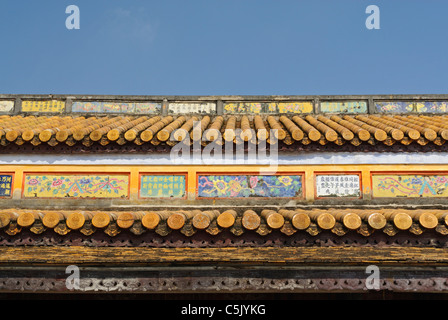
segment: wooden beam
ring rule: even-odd
[[[361,264],[396,265],[425,265],[442,266],[448,263],[447,248],[421,247],[316,247],[260,247],[256,248],[244,247],[210,248],[160,248],[138,247],[112,247],[54,246],[18,246],[16,247],[0,247],[0,265],[36,265],[40,264],[51,265],[134,265],[161,264],[195,264],[212,265],[233,263],[246,265],[251,264],[255,265],[260,264],[307,265],[311,267],[321,265],[357,265]]]

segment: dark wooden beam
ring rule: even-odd
[[[370,247],[276,247],[249,248],[243,247],[209,248],[159,248],[137,247],[85,247],[79,246],[63,247],[50,246],[46,247],[0,247],[0,265],[37,265],[41,264],[52,265],[68,265],[72,264],[85,265],[137,265],[160,264],[181,265],[188,264],[211,265],[227,264],[250,265],[272,264],[283,265],[367,265],[371,264],[384,265],[425,265],[442,266],[448,263],[448,248],[418,247],[384,247],[380,248]]]

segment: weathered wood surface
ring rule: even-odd
[[[42,246],[36,247],[19,246],[21,247],[0,247],[0,265],[23,264],[30,265],[34,264],[57,265],[83,264],[92,265],[125,265],[148,264],[218,264],[222,263],[227,264],[231,263],[242,264],[280,264],[287,265],[294,264],[323,265],[342,264],[346,265],[361,264],[404,265],[446,265],[448,261],[448,248],[388,247],[377,248],[373,247],[264,247],[255,248],[239,247],[215,248],[156,248],[136,247],[132,248],[126,247],[81,247],[77,246],[65,247]]]

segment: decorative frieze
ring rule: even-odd
[[[375,101],[375,108],[378,113],[448,113],[448,101],[380,101]]]
[[[448,175],[440,174],[416,174],[394,173],[388,174],[372,174],[372,186],[373,196],[379,198],[383,197],[387,198],[408,197],[448,197]]]
[[[11,197],[12,193],[13,180],[13,176],[10,174],[1,174],[0,177],[0,197],[4,197],[8,198]]]
[[[354,197],[358,198],[361,196],[360,179],[359,174],[330,174],[326,175],[316,175],[316,197]]]
[[[92,113],[118,113],[141,114],[153,114],[161,112],[161,103],[149,102],[106,102],[93,101],[89,102],[74,102],[72,105],[72,112],[79,113],[79,112]]]
[[[23,103],[21,108],[22,112],[28,112],[49,113],[61,113],[65,111],[65,102],[60,100],[25,100],[21,102]]]
[[[313,113],[313,102],[305,102],[240,102],[224,103],[224,113],[229,114],[249,114],[253,113],[258,114],[273,114],[280,113],[303,114]]]
[[[14,106],[14,101],[2,100],[0,100],[0,112],[9,112],[13,110]]]
[[[198,175],[198,197],[203,198],[240,198],[257,197],[270,198],[274,197],[299,198],[303,197],[302,179],[302,175],[297,175]]]
[[[320,102],[320,111],[323,113],[368,113],[368,107],[366,101],[329,101],[327,102]]]
[[[140,176],[140,198],[184,198],[186,195],[186,175],[149,175],[145,174]]]
[[[129,193],[129,175],[125,174],[66,174],[41,173],[37,174],[26,174],[24,181],[23,197],[28,198],[127,198]]]
[[[191,114],[189,113],[197,114],[216,114],[216,103],[206,102],[200,102],[196,103],[192,102],[173,102],[168,104],[168,114]]]

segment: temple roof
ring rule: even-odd
[[[129,96],[9,95],[2,94],[0,98],[0,148],[5,152],[25,152],[40,150],[52,150],[57,153],[68,147],[75,152],[135,150],[164,152],[180,142],[188,145],[197,142],[204,146],[212,141],[219,143],[226,141],[239,145],[247,140],[257,145],[266,141],[268,145],[277,143],[281,150],[315,149],[333,151],[340,149],[364,151],[405,150],[417,147],[418,151],[441,150],[448,136],[448,95],[438,95],[304,96]]]
[[[224,230],[229,230],[235,236],[254,233],[264,237],[277,229],[285,236],[291,236],[299,232],[314,236],[324,231],[329,231],[338,236],[349,234],[360,234],[366,237],[370,236],[376,231],[392,236],[401,231],[409,234],[420,235],[426,230],[434,230],[441,236],[448,234],[448,214],[446,210],[430,209],[314,209],[263,209],[259,210],[243,209],[222,209],[212,208],[197,210],[144,210],[134,211],[42,210],[20,209],[1,209],[0,214],[0,227],[7,235],[14,235],[28,229],[35,234],[40,234],[48,230],[52,230],[61,236],[76,230],[87,236],[91,235],[96,232],[104,233],[112,237],[127,230],[134,235],[139,235],[147,231],[153,231],[160,236],[165,236],[174,231],[189,237],[202,230],[210,236],[216,236]]]
[[[326,146],[330,145],[335,146],[351,145],[355,147],[362,146],[373,146],[373,148],[386,148],[398,143],[402,146],[414,145],[440,147],[448,140],[448,117],[444,115],[373,115],[369,114],[347,115],[252,115],[198,116],[187,115],[167,116],[94,116],[68,115],[64,116],[4,115],[0,116],[0,144],[2,149],[15,148],[26,145],[55,147],[60,146],[82,146],[87,149],[95,145],[104,146],[112,144],[116,147],[127,145],[154,147],[160,145],[169,148],[181,142],[190,145],[196,141],[204,145],[214,141],[221,144],[226,141],[239,144],[249,141],[256,144],[265,142],[269,145],[278,141],[284,146],[304,146],[311,145]],[[201,124],[193,131],[193,122]]]
[[[259,148],[278,147],[279,151],[298,152],[283,158],[307,158],[299,151],[414,152],[446,151],[448,136],[448,95],[418,96],[344,96],[164,97],[0,95],[0,152],[4,155],[5,181],[0,210],[0,266],[4,269],[0,279],[0,291],[47,291],[68,292],[65,266],[82,266],[84,274],[95,275],[101,283],[95,285],[89,277],[82,277],[84,290],[96,290],[106,283],[107,289],[141,292],[230,291],[292,290],[296,291],[365,290],[366,265],[381,265],[382,288],[396,290],[445,291],[447,287],[445,273],[448,226],[448,212],[446,204],[446,177],[437,174],[446,167],[437,163],[427,167],[424,160],[435,156],[428,153],[414,161],[419,165],[411,167],[398,155],[400,166],[392,168],[398,179],[411,179],[416,186],[425,178],[441,180],[437,190],[425,195],[421,186],[411,194],[395,192],[374,193],[373,181],[393,165],[376,165],[377,155],[365,154],[369,158],[367,168],[358,166],[352,174],[352,156],[332,172],[330,167],[345,154],[326,154],[316,167],[284,166],[279,173],[295,174],[295,184],[285,181],[293,195],[269,193],[261,196],[202,197],[199,188],[200,176],[213,173],[213,166],[202,172],[203,165],[181,170],[175,175],[184,177],[184,183],[165,188],[171,192],[154,194],[141,192],[153,188],[143,185],[144,178],[159,175],[160,165],[174,146],[206,146],[213,143],[248,147],[251,143]],[[141,165],[141,155],[128,155],[140,164],[133,166],[124,161],[103,155],[98,163],[108,168],[104,174],[98,173],[98,166],[83,166],[78,155],[70,159],[68,166],[55,164],[54,154],[90,153],[95,158],[98,152],[123,153],[162,153],[148,158],[147,165]],[[122,185],[103,194],[93,193],[84,198],[67,190],[58,176],[90,183],[89,176],[98,175],[96,179],[123,174]],[[342,175],[353,177],[354,184],[345,183],[345,192],[318,193],[318,178]],[[53,188],[37,191],[38,177],[47,175]],[[47,165],[40,166],[40,153],[49,153]],[[218,170],[220,175],[232,177],[225,166]],[[408,167],[417,171],[399,173]],[[53,272],[62,265],[61,275]],[[164,168],[161,175],[173,173]],[[245,180],[252,183],[248,171]],[[240,174],[237,167],[229,172]],[[406,281],[402,286],[396,278]]]

